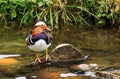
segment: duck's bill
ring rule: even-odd
[[[47,27],[46,30],[50,32],[51,32],[51,29]]]

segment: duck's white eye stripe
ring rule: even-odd
[[[42,25],[45,23],[41,21],[39,22],[38,22],[33,26],[37,26]]]

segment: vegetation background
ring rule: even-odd
[[[62,26],[67,24],[73,26],[81,26],[83,27],[93,25],[97,27],[114,27],[119,28],[120,18],[120,12],[119,14],[120,8],[120,0],[0,0],[0,26],[3,27],[8,27],[9,25],[9,23],[13,23],[13,22],[18,24],[17,28],[29,27],[33,25],[34,23],[34,18],[43,19],[49,24],[52,29],[62,27]]]

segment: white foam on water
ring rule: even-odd
[[[23,77],[18,77],[14,79],[26,79],[26,77],[22,76]]]
[[[37,76],[31,76],[31,78],[37,78]]]
[[[0,55],[0,58],[4,58],[13,57],[20,56],[20,54],[7,54],[9,55],[6,54],[4,55]]]
[[[86,76],[93,77],[97,77],[94,72],[90,71],[88,71],[83,74]]]
[[[61,72],[60,77],[64,77],[75,76],[79,76],[77,74],[71,73],[62,73]]]

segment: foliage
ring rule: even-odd
[[[71,24],[75,26],[76,25],[88,25],[93,24],[97,25],[102,26],[110,24],[115,24],[115,20],[119,15],[119,7],[117,3],[112,0],[0,0],[0,19],[4,25],[5,27],[9,21],[15,21],[21,26],[19,27],[28,26],[34,25],[33,24],[35,18],[42,19],[44,19],[50,25],[52,29],[55,28],[57,28],[65,24]],[[115,0],[118,1],[120,0]]]

